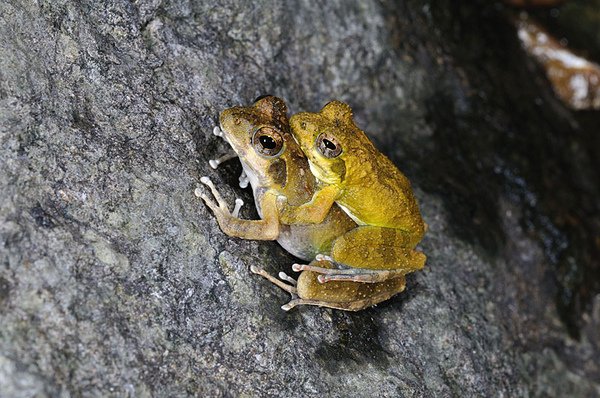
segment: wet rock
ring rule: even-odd
[[[575,54],[565,46],[561,44],[544,29],[536,23],[523,16],[517,23],[519,37],[526,51],[542,65],[556,95],[568,106],[577,110],[591,109],[596,110],[600,109],[600,65],[589,61],[582,57]]]
[[[245,7],[227,2],[98,2],[65,0],[32,2],[6,1],[0,4],[0,389],[10,396],[135,396],[228,395],[343,396],[593,396],[600,393],[598,263],[597,159],[592,155],[598,115],[573,113],[555,99],[538,69],[528,62],[504,8],[486,3],[459,6],[449,1],[296,3],[256,2]],[[292,111],[315,110],[334,97],[352,104],[357,122],[411,179],[430,230],[420,247],[429,255],[426,269],[409,277],[406,292],[375,308],[354,314],[308,307],[285,313],[279,309],[288,297],[247,270],[251,264],[288,272],[293,259],[273,242],[251,242],[225,237],[193,191],[203,174],[230,188],[222,189],[228,201],[239,195],[249,204],[252,194],[236,187],[240,168],[234,161],[214,172],[207,163],[225,148],[211,133],[220,109],[250,101],[267,92],[286,98]],[[247,206],[241,216],[257,217]]]

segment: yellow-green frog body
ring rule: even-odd
[[[300,205],[308,201],[317,189],[317,181],[310,171],[308,161],[290,132],[286,104],[277,97],[268,96],[258,100],[251,106],[226,109],[220,115],[221,134],[240,158],[244,172],[252,186],[256,207],[262,220],[244,220],[229,212],[227,206],[210,180],[204,176],[201,181],[209,186],[217,203],[202,192],[196,192],[213,211],[221,228],[227,235],[247,239],[276,240],[290,253],[305,260],[313,260],[318,253],[330,253],[332,242],[357,226],[346,213],[337,206],[332,206],[320,223],[303,224],[297,223],[282,223],[277,205],[277,198],[284,195],[291,205]],[[282,308],[287,310],[298,304],[308,304],[348,310],[359,310],[385,300],[404,289],[405,281],[403,277],[379,283],[366,284],[342,281],[323,284],[317,281],[318,275],[310,271],[302,272],[297,282],[284,274],[279,275],[285,282],[275,278],[258,267],[251,267],[252,271],[261,275],[297,297]],[[329,269],[334,266],[327,261],[314,261],[321,268]]]
[[[413,249],[423,237],[426,228],[408,180],[387,157],[377,150],[365,134],[353,123],[351,107],[339,101],[331,101],[318,113],[302,112],[291,117],[290,122],[293,134],[308,158],[311,171],[321,183],[310,201],[300,206],[279,200],[282,221],[288,223],[319,223],[335,203],[347,212],[359,226],[335,240],[330,256],[338,263],[353,267],[369,269],[360,278],[335,275],[326,276],[323,280],[348,280],[377,281],[395,275],[391,270],[395,270],[399,273],[408,273],[423,267],[426,259],[424,254]],[[384,273],[372,272],[385,269]],[[309,266],[301,269],[314,269]]]

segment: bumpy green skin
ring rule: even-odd
[[[277,198],[284,196],[291,205],[300,205],[310,200],[317,188],[317,181],[310,171],[307,159],[290,132],[286,105],[280,98],[269,96],[259,100],[249,107],[236,107],[224,110],[220,115],[220,125],[226,139],[238,155],[252,183],[255,201],[261,220],[243,220],[232,215],[225,206],[218,206],[203,195],[204,200],[214,212],[221,228],[226,234],[247,239],[276,240],[291,253],[306,260],[312,260],[317,253],[330,253],[333,242],[339,237],[356,228],[357,224],[337,206],[330,206],[320,223],[282,223],[277,206]],[[277,285],[299,296],[301,300],[294,300],[294,305],[307,304],[356,311],[379,303],[404,290],[405,280],[403,276],[380,283],[364,283],[341,281],[325,283],[318,283],[316,273],[304,270],[298,279],[296,287],[282,285],[281,280]],[[252,143],[253,134],[264,126],[278,130],[283,138],[284,145],[282,151],[276,156],[269,157],[258,153]],[[333,268],[331,264],[325,261],[314,262],[324,268]],[[260,274],[273,281],[271,277],[260,270]]]
[[[354,267],[375,270],[395,269],[402,273],[407,273],[424,267],[426,258],[424,254],[413,249],[423,237],[426,228],[408,180],[387,157],[378,151],[365,134],[353,123],[351,107],[339,101],[331,101],[318,113],[301,112],[291,117],[290,121],[293,133],[310,162],[311,171],[322,184],[310,201],[300,207],[290,203],[279,203],[282,220],[286,223],[319,223],[334,204],[340,205],[360,226],[339,237],[333,244],[332,255],[335,261]],[[342,149],[338,156],[330,157],[324,156],[317,142],[322,133]]]

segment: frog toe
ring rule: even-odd
[[[223,137],[223,132],[220,128],[219,126],[215,126],[212,131],[212,132],[215,136],[222,137]]]
[[[279,275],[279,278],[295,286],[297,285],[297,281],[283,272],[279,272],[278,277]]]
[[[249,179],[245,171],[244,169],[238,180],[240,188],[245,189],[249,184]]]
[[[331,256],[323,254],[317,254],[315,257],[315,261],[328,261],[334,263],[335,263],[334,259]]]
[[[241,208],[244,204],[243,200],[239,198],[236,198],[235,203],[234,209],[233,209],[232,213],[231,213],[233,217],[239,218],[239,213]]]

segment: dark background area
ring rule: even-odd
[[[554,95],[551,86],[537,65],[520,49],[512,20],[519,10],[505,8],[496,3],[478,8],[441,6],[431,15],[441,34],[432,38],[427,29],[420,36],[419,44],[432,41],[438,45],[442,66],[431,69],[431,77],[438,81],[435,94],[428,105],[427,119],[435,126],[434,142],[427,152],[413,149],[418,166],[415,171],[431,190],[447,197],[457,234],[475,243],[481,244],[493,255],[500,254],[507,239],[497,212],[499,198],[507,197],[522,209],[521,223],[526,232],[539,241],[549,262],[553,268],[552,275],[557,287],[556,304],[571,334],[577,338],[582,313],[589,309],[590,301],[600,290],[600,250],[598,239],[600,229],[598,184],[600,165],[598,161],[600,115],[599,111],[573,111],[566,109]],[[594,2],[573,2],[563,8],[552,8],[533,11],[543,21],[547,21],[559,37],[574,37],[573,41],[593,54],[598,51],[598,43],[591,39],[600,32],[596,23],[600,11]],[[399,52],[423,53],[418,46],[412,50],[399,40]],[[441,169],[448,171],[444,176],[435,171]]]

